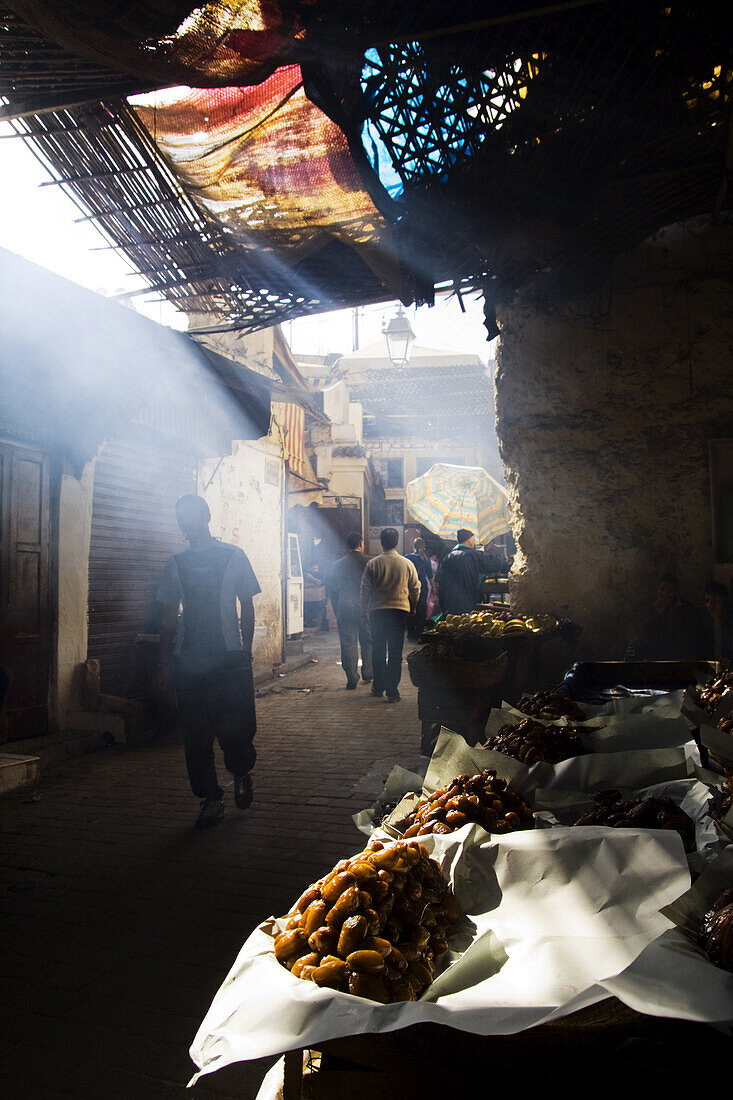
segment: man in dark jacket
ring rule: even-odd
[[[469,529],[460,529],[457,533],[458,545],[443,559],[436,576],[440,606],[444,614],[460,614],[473,611],[478,601],[479,589],[482,576],[495,574],[502,570],[502,563],[495,553],[475,549],[475,536]]]
[[[419,639],[425,627],[428,595],[433,576],[430,561],[426,551],[425,541],[418,536],[414,541],[412,553],[405,555],[406,559],[414,564],[416,569],[421,586],[420,596],[415,614],[408,619],[407,636],[415,642]]]
[[[360,602],[360,588],[362,576],[368,560],[363,551],[363,540],[360,533],[355,532],[347,536],[348,554],[334,563],[330,581],[330,598],[337,621],[341,651],[341,663],[347,678],[346,690],[354,690],[358,682],[358,653],[360,647],[362,664],[362,678],[365,683],[372,681],[372,651],[369,621],[362,616]]]

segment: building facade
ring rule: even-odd
[[[503,483],[503,469],[494,432],[493,362],[487,366],[477,356],[414,346],[408,364],[400,369],[391,364],[385,339],[381,340],[351,354],[338,357],[305,357],[298,362],[303,373],[321,386],[324,406],[335,424],[354,423],[357,417],[363,458],[370,471],[369,507],[364,510],[367,547],[372,554],[380,551],[379,532],[385,526],[395,526],[401,534],[400,549],[408,553],[419,528],[406,505],[406,485],[427,471],[436,461],[482,467]],[[348,396],[348,407],[331,396],[342,388]]]
[[[0,252],[5,294],[0,307],[0,384],[3,398],[0,425],[0,514],[2,518],[2,627],[0,661],[14,676],[0,720],[0,739],[11,742],[55,731],[100,733],[120,739],[142,731],[149,717],[146,702],[160,616],[156,593],[166,558],[186,546],[175,521],[174,502],[185,493],[200,493],[212,509],[212,535],[241,546],[249,556],[263,590],[256,598],[255,675],[265,675],[283,660],[285,637],[285,551],[289,442],[271,413],[273,396],[285,406],[297,398],[295,376],[276,369],[286,354],[277,357],[271,337],[269,366],[258,348],[252,356],[256,370],[52,275],[7,252]]]

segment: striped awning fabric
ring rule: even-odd
[[[283,428],[284,446],[284,454],[290,470],[301,477],[305,476],[307,463],[304,441],[304,424],[305,412],[302,406],[292,403],[273,402],[272,410],[275,421]]]

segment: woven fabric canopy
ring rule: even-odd
[[[728,179],[733,57],[725,0],[672,0],[646,5],[634,0],[544,0],[529,6],[518,0],[463,0],[458,6],[430,0],[148,0],[117,4],[95,0],[0,0],[0,112],[73,198],[156,292],[196,318],[196,332],[250,330],[319,311],[387,300],[431,302],[436,290],[483,291],[488,335],[498,335],[497,309],[521,296],[533,304],[603,293],[616,257],[668,224],[702,216],[716,221],[733,201]]]
[[[365,190],[341,129],[304,95],[300,66],[284,66],[258,85],[220,89],[182,89],[145,97],[146,104],[135,103],[135,111],[184,184],[246,249],[279,250],[285,253],[309,252],[331,237],[358,248],[378,245],[388,232],[383,219]]]
[[[455,538],[458,528],[469,528],[484,545],[510,529],[507,501],[508,492],[482,468],[436,463],[423,475],[407,484],[407,501],[409,512],[430,530],[444,538]]]

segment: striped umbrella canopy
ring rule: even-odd
[[[507,505],[508,492],[482,468],[436,463],[423,475],[409,482],[406,489],[409,513],[430,530],[444,538],[455,539],[458,528],[467,528],[474,532],[483,545],[511,529]]]

